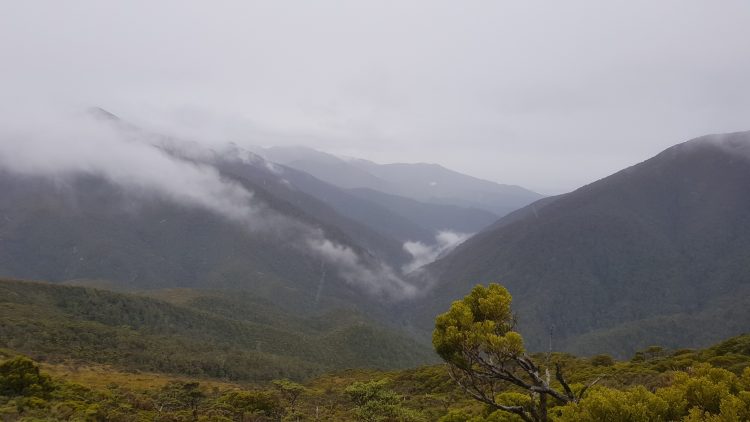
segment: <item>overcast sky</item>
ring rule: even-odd
[[[231,141],[256,145],[299,144],[382,162],[436,162],[460,171],[499,182],[518,184],[549,194],[569,190],[645,159],[671,145],[703,134],[750,129],[750,2],[746,1],[441,1],[172,1],[81,2],[73,1],[30,1],[0,2],[0,124],[21,120],[44,126],[46,113],[75,110],[96,104],[134,122],[210,142]],[[0,142],[18,142],[4,136]]]

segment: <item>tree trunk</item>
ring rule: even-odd
[[[547,394],[545,393],[540,393],[539,400],[540,409],[539,416],[540,422],[547,422],[548,420],[547,409]]]

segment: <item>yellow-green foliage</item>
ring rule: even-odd
[[[63,363],[50,363],[42,362],[38,364],[42,370],[60,381],[84,385],[94,389],[107,389],[110,385],[115,384],[130,390],[141,390],[158,389],[173,381],[191,381],[195,378],[162,373],[135,371],[125,371],[112,366],[92,363],[84,363],[71,361]],[[241,384],[215,379],[201,379],[201,385],[211,389],[216,388],[224,390],[239,388]]]
[[[651,393],[641,385],[632,389],[624,391],[606,388],[598,388],[591,391],[586,398],[576,405],[568,405],[560,410],[561,414],[560,421],[600,421],[623,422],[656,421],[663,420],[669,405],[665,400]]]
[[[49,376],[41,373],[37,365],[32,361],[25,357],[20,356],[15,358],[8,360],[0,364],[0,395],[13,397],[16,396],[42,396],[46,395],[51,391],[52,387]]]
[[[671,385],[651,391],[641,386],[637,386],[623,390],[601,387],[592,389],[580,403],[568,405],[559,409],[558,421],[611,421],[615,422],[662,421],[684,420],[689,421],[750,421],[750,367],[746,368],[740,377],[724,369],[713,367],[709,364],[702,364],[688,372],[675,372]]]
[[[384,379],[383,380],[366,382],[355,382],[344,390],[345,393],[354,404],[354,414],[357,420],[369,422],[381,422],[397,420],[401,422],[417,422],[424,421],[423,415],[419,412],[404,406],[402,402],[402,398],[394,391],[388,389],[389,380]]]
[[[26,358],[9,357],[0,366],[28,381],[25,385],[41,385],[45,387],[27,389],[20,395],[0,397],[0,420],[32,420],[194,421],[277,421],[284,420],[353,421],[357,420],[471,422],[517,422],[519,418],[508,413],[489,409],[471,399],[454,385],[443,366],[432,366],[392,372],[357,370],[325,375],[302,385],[285,380],[258,386],[243,386],[208,380],[173,379],[166,375],[108,372],[106,367],[66,366],[40,366]],[[599,384],[591,389],[580,403],[552,408],[550,418],[557,421],[702,421],[721,422],[750,420],[750,368],[732,371],[696,361],[687,371],[657,371],[651,368],[654,362],[616,362],[610,366],[594,366],[590,360],[555,354],[552,358],[562,361],[573,379],[588,378],[597,373],[606,375]],[[497,393],[503,403],[523,405],[530,400],[528,395],[511,390]],[[294,399],[294,409],[282,390],[300,393]],[[678,357],[666,353],[658,359],[668,360]],[[45,375],[46,367],[54,371],[52,377]]]
[[[491,284],[487,287],[477,285],[464,299],[454,302],[448,311],[436,318],[436,327],[433,333],[433,345],[436,351],[444,360],[459,367],[463,367],[467,365],[464,353],[468,350],[481,349],[494,355],[501,360],[522,353],[524,349],[522,337],[517,332],[513,331],[514,320],[511,310],[511,296],[505,288],[497,284]]]
[[[476,286],[464,299],[454,302],[447,312],[437,317],[433,338],[434,349],[448,364],[457,383],[463,387],[468,395],[491,407],[478,416],[469,409],[450,409],[441,417],[444,422],[463,420],[472,422],[534,420],[630,422],[638,421],[712,420],[731,421],[750,420],[748,381],[750,377],[750,336],[740,336],[703,351],[682,350],[672,353],[660,346],[651,346],[637,353],[630,362],[616,362],[608,355],[598,355],[586,360],[563,354],[527,357],[521,336],[513,330],[514,320],[511,311],[511,296],[505,288],[494,283],[486,287]],[[522,375],[508,375],[510,363],[516,363],[526,371],[532,381],[525,382]],[[565,388],[566,394],[548,393],[551,389]],[[553,366],[557,373],[557,381],[549,380]],[[562,379],[560,368],[565,368],[567,383]],[[544,394],[548,394],[555,400],[548,404]],[[592,380],[602,382],[590,389]],[[540,381],[543,377],[546,372],[549,381]]]

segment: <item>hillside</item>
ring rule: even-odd
[[[750,182],[750,132],[702,137],[673,147],[648,160],[565,195],[541,201],[506,217],[457,248],[453,253],[429,266],[427,273],[436,280],[436,287],[417,307],[418,319],[426,330],[437,313],[474,284],[495,281],[507,286],[515,299],[521,330],[532,349],[547,350],[551,340],[554,349],[589,354],[605,352],[623,356],[652,343],[673,347],[697,347],[743,331],[750,325]]]
[[[206,173],[219,187],[210,201],[198,205],[182,199],[180,195],[206,196],[205,185],[185,185],[187,192],[161,192],[152,188],[159,181],[143,180],[134,186],[129,177],[108,174],[107,167],[95,170],[97,162],[52,174],[14,173],[0,167],[0,272],[2,276],[58,282],[74,280],[99,280],[114,290],[169,287],[236,288],[245,289],[295,311],[313,311],[344,302],[374,314],[384,313],[369,295],[384,297],[401,294],[398,270],[413,258],[402,246],[406,240],[434,241],[434,234],[388,210],[296,170],[278,166],[238,147],[210,150],[190,142],[146,132],[99,108],[91,112],[92,121],[126,146],[136,144],[163,165]],[[244,214],[239,221],[225,210],[239,206]],[[229,195],[236,190],[245,193],[241,201]],[[346,262],[341,261],[340,253],[349,254]]]
[[[353,191],[343,189],[324,182],[309,174],[290,167],[280,166],[282,179],[289,182],[294,188],[311,196],[324,203],[335,211],[337,215],[353,220],[379,234],[386,239],[395,240],[399,243],[388,245],[391,252],[390,262],[403,263],[404,258],[401,246],[403,242],[412,241],[433,242],[436,230],[429,225],[420,224],[407,213],[403,213],[373,198],[360,195]],[[332,221],[333,225],[341,222]]]
[[[45,178],[5,175],[0,180],[0,213],[3,217],[0,221],[0,274],[19,278],[61,281],[80,279],[103,279],[125,288],[196,287],[230,287],[250,289],[268,297],[308,296],[309,309],[316,305],[310,300],[316,294],[320,278],[320,259],[279,241],[272,236],[242,230],[237,224],[208,211],[152,196],[137,196],[96,176],[75,176],[61,184]],[[331,272],[323,297],[323,305],[327,297],[355,297],[360,294]],[[276,209],[283,209],[285,202],[276,200]],[[291,213],[296,209],[287,204],[284,212]],[[263,195],[263,189],[255,189],[255,195]],[[338,238],[345,242],[345,237],[338,230]]]
[[[48,362],[84,362],[110,365],[121,370],[137,370],[244,381],[253,381],[284,377],[303,379],[326,371],[350,368],[403,368],[434,359],[428,349],[399,334],[373,324],[351,310],[341,309],[306,317],[285,311],[273,304],[243,292],[183,290],[147,292],[160,300],[139,295],[113,293],[96,289],[0,279],[0,347],[11,349]]]

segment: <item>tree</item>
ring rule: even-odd
[[[157,410],[160,414],[163,411],[171,412],[184,409],[188,409],[192,414],[194,419],[197,418],[198,408],[205,396],[201,390],[199,382],[189,382],[171,381],[162,388],[157,397]]]
[[[282,407],[277,396],[271,392],[265,391],[249,391],[234,390],[223,393],[217,400],[217,404],[228,409],[233,415],[235,420],[243,421],[270,420],[280,420],[282,413]]]
[[[606,354],[600,354],[594,356],[589,359],[590,363],[594,366],[613,366],[615,363],[614,359],[610,356]]]
[[[464,299],[454,302],[446,313],[438,316],[433,334],[433,344],[436,351],[448,365],[451,377],[472,397],[496,409],[514,414],[528,422],[548,420],[549,397],[559,404],[577,403],[590,385],[575,394],[565,379],[560,364],[555,364],[555,379],[559,387],[552,384],[549,368],[542,369],[526,353],[521,335],[515,331],[515,318],[511,309],[511,296],[505,287],[493,283],[486,288],[478,284]],[[507,392],[510,387],[528,394],[529,400],[508,400],[509,395],[499,393]]]
[[[53,388],[51,381],[49,376],[41,373],[38,366],[31,360],[21,355],[0,364],[0,396],[43,396],[50,392]]]
[[[277,380],[273,380],[272,384],[277,390],[288,404],[288,418],[290,419],[299,420],[299,415],[297,415],[295,406],[298,398],[305,391],[305,387],[295,382],[285,379],[281,379]]]
[[[412,422],[423,421],[422,415],[413,410],[405,408],[402,404],[402,398],[395,392],[386,387],[388,380],[384,380],[365,382],[356,382],[352,384],[345,389],[345,393],[355,405],[354,413],[360,421],[369,422],[383,422],[387,421]]]

